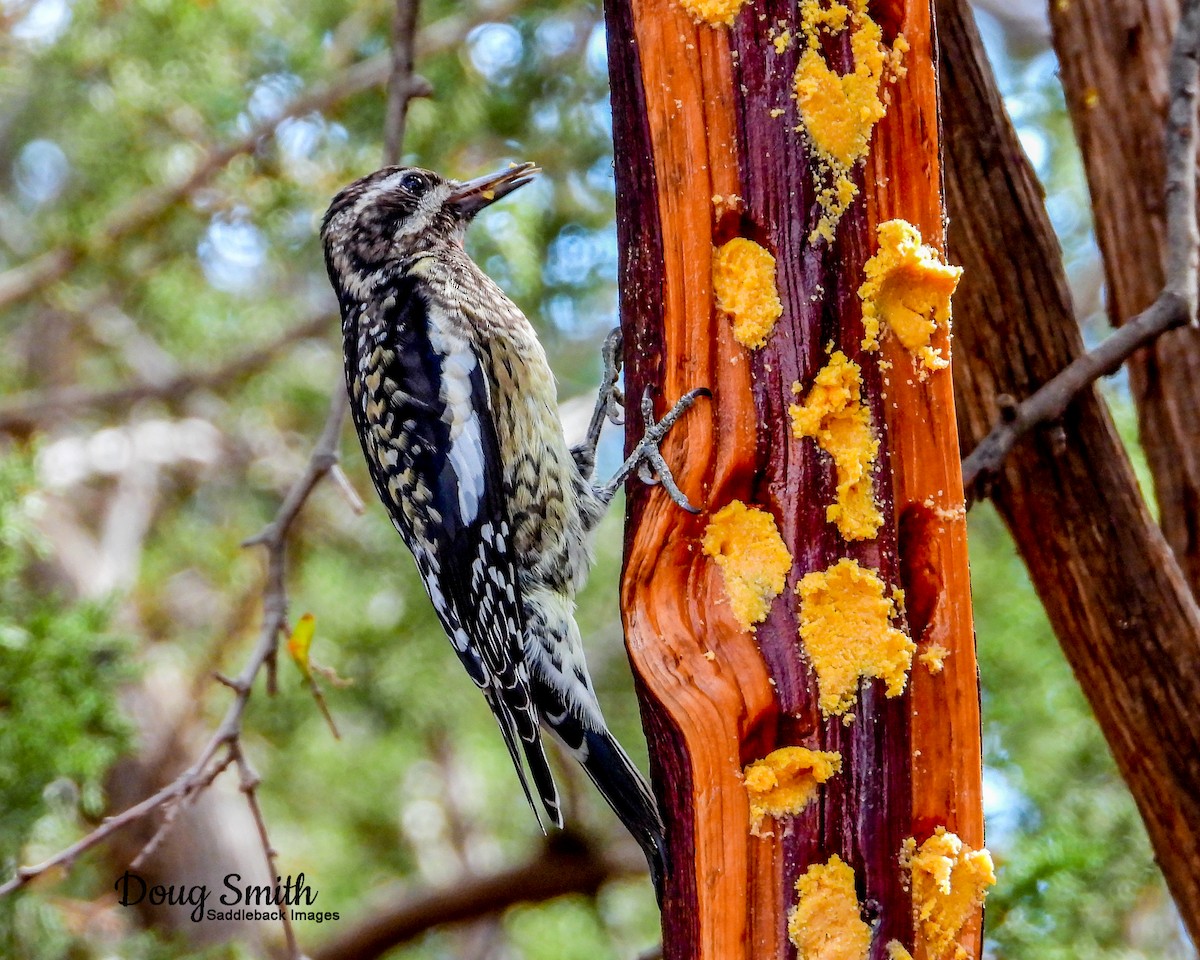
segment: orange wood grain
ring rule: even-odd
[[[952,652],[936,676],[916,661],[911,676],[913,832],[919,843],[941,824],[976,849],[984,844],[979,693],[972,618],[966,525],[951,371],[950,367],[920,381],[909,353],[892,337],[884,338],[882,353],[892,364],[886,407],[897,517],[901,525],[901,570],[906,572],[908,618],[919,653],[935,642]],[[877,127],[867,166],[867,208],[872,238],[877,223],[901,217],[919,228],[925,242],[944,251],[944,211],[942,194],[937,81],[932,48],[930,4],[921,0],[904,0],[893,5],[892,29],[903,34],[910,46],[905,76],[892,86],[889,110]],[[981,950],[982,909],[959,940],[975,957]],[[945,351],[953,348],[949,338],[940,333],[933,344]]]
[[[812,810],[764,839],[751,836],[741,766],[785,741],[819,745],[845,735],[839,720],[820,721],[810,694],[785,715],[756,637],[733,620],[718,569],[700,551],[705,516],[692,518],[675,507],[661,490],[632,489],[622,599],[627,640],[642,694],[657,791],[669,813],[672,872],[664,913],[664,953],[667,960],[738,960],[795,955],[785,936],[798,862],[786,852],[785,832],[811,831],[813,849],[832,850],[847,841]],[[674,0],[609,0],[610,69],[637,73],[614,83],[614,99],[644,97],[646,154],[634,156],[639,176],[653,174],[655,211],[619,210],[619,217],[658,221],[658,232],[625,223],[623,236],[638,238],[624,253],[624,298],[637,298],[636,312],[661,328],[626,338],[627,379],[659,385],[658,413],[693,386],[708,386],[715,399],[699,402],[668,438],[663,452],[691,501],[714,511],[734,499],[776,504],[786,540],[797,534],[800,510],[777,500],[786,484],[763,484],[762,458],[797,454],[761,449],[768,435],[755,399],[757,359],[733,340],[728,320],[714,310],[711,277],[714,238],[724,226],[712,198],[744,193],[737,123],[745,92],[736,85],[730,30],[695,24]],[[967,574],[958,453],[949,372],[889,392],[886,423],[896,504],[924,589],[911,590],[911,601],[923,597],[930,616],[922,641],[936,640],[953,651],[940,678],[915,663],[909,705],[916,759],[913,769],[913,833],[943,823],[974,844],[983,842],[979,797],[979,726]],[[899,26],[912,44],[906,81],[894,89],[888,118],[876,133],[876,155],[868,167],[863,199],[871,238],[878,220],[900,215],[920,226],[929,242],[941,243],[936,101],[930,60],[928,8],[905,0],[887,0],[878,15],[890,40]],[[845,263],[860,265],[874,245],[864,239],[861,219],[841,241]],[[859,728],[888,715],[878,691],[866,691]],[[636,50],[616,46],[613,16],[630,16]],[[875,544],[851,547],[855,557],[889,552],[897,534],[893,527]],[[798,368],[811,376],[811,350],[820,332],[785,347],[805,356]],[[794,575],[775,608],[787,607],[794,636]],[[792,289],[780,295],[806,303],[814,289]],[[824,555],[836,538],[828,534],[806,563]],[[636,440],[641,423],[631,407],[629,440]],[[911,194],[889,200],[886,179]],[[862,794],[842,790],[839,804]],[[902,358],[886,353],[900,371]],[[885,955],[880,941],[871,956]],[[739,16],[756,15],[751,4]]]
[[[737,168],[732,131],[732,86],[726,33],[696,25],[670,0],[642,0],[633,4],[638,43],[642,51],[684,51],[684,56],[649,56],[642,63],[648,113],[658,121],[652,128],[660,221],[669,227],[664,233],[663,345],[668,358],[662,392],[672,402],[693,386],[710,386],[720,403],[700,403],[683,428],[670,436],[664,450],[684,491],[699,505],[745,494],[745,477],[753,471],[755,430],[748,364],[727,323],[716,323],[711,283],[713,196],[737,193]],[[758,865],[751,872],[748,802],[740,781],[742,741],[758,715],[773,708],[768,674],[754,643],[731,616],[716,569],[699,551],[700,522],[682,515],[659,490],[649,498],[629,548],[622,595],[631,655],[641,679],[660,701],[670,704],[672,719],[685,737],[695,790],[691,862],[699,897],[695,906],[699,957],[744,957],[751,936],[745,894]]]

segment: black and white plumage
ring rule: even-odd
[[[465,229],[479,210],[529,181],[535,171],[530,163],[463,184],[419,168],[387,167],[348,186],[334,198],[321,230],[327,267],[341,306],[347,382],[353,419],[378,493],[413,555],[437,615],[468,673],[487,698],[532,806],[534,790],[553,823],[563,825],[558,795],[543,748],[539,727],[551,730],[581,764],[642,847],[658,886],[664,869],[664,834],[658,808],[645,780],[608,730],[592,687],[574,614],[574,599],[591,566],[588,536],[626,475],[648,461],[678,501],[686,505],[657,451],[657,442],[699,392],[688,395],[648,433],[616,478],[601,486],[590,481],[602,415],[594,418],[587,443],[569,451],[559,419],[554,378],[533,328],[521,312],[464,252]],[[614,376],[607,376],[598,413],[609,408]]]

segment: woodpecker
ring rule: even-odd
[[[665,855],[664,829],[656,802],[644,778],[606,726],[586,664],[573,608],[591,566],[590,535],[621,485],[635,469],[646,482],[660,482],[678,504],[695,513],[657,449],[670,427],[706,389],[691,391],[656,423],[649,393],[641,401],[647,432],[615,476],[603,485],[593,481],[596,445],[606,417],[616,418],[620,348],[618,331],[606,342],[604,379],[586,439],[569,450],[558,414],[554,376],[532,326],[521,311],[463,250],[466,230],[479,211],[524,185],[539,171],[529,162],[463,183],[417,167],[388,166],[347,186],[332,201],[321,228],[327,270],[341,307],[346,380],[353,420],[377,492],[413,556],[437,616],[461,661],[494,714],[528,800],[540,822],[534,790],[552,824],[563,827],[560,800],[542,744],[541,729],[551,732],[578,761],[645,852],[660,897]]]

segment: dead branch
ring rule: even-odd
[[[408,99],[412,94],[408,91],[409,79],[412,75],[414,54],[412,38],[416,33],[416,24],[420,0],[396,0],[392,26],[391,71],[388,87],[387,108],[385,119],[384,148],[384,165],[395,165],[400,159],[406,124]]]
[[[1200,79],[1200,0],[1186,0],[1173,50],[1170,71],[1171,98],[1166,128],[1167,173],[1164,198],[1167,214],[1167,277],[1159,297],[1147,310],[1123,325],[1099,346],[1075,360],[1023,402],[1010,409],[963,462],[963,483],[969,491],[981,477],[994,475],[1016,442],[1035,427],[1059,419],[1073,400],[1100,377],[1114,373],[1136,351],[1165,333],[1196,320],[1197,263],[1200,240],[1197,224],[1196,199],[1197,90]]]
[[[644,865],[634,853],[620,859],[602,855],[577,836],[558,832],[547,841],[540,853],[526,863],[489,876],[466,878],[443,889],[399,898],[309,952],[313,960],[371,960],[432,928],[486,917],[521,903],[539,902],[570,894],[594,895],[604,884],[619,878],[644,875]]]

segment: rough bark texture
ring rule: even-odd
[[[671,864],[663,917],[665,958],[794,957],[785,929],[799,873],[836,853],[854,868],[865,915],[875,924],[871,957],[882,960],[892,938],[913,949],[911,905],[898,860],[902,839],[946,825],[974,845],[982,845],[978,707],[951,381],[945,372],[887,395],[875,355],[863,354],[859,286],[878,220],[903,215],[940,240],[937,121],[929,4],[899,0],[871,5],[889,44],[902,28],[911,45],[908,79],[892,89],[893,121],[877,133],[881,146],[832,245],[807,239],[820,216],[791,89],[799,45],[772,44],[781,22],[796,31],[794,4],[779,0],[744,7],[731,29],[694,23],[674,0],[609,0],[606,6],[613,99],[622,298],[628,396],[652,384],[660,410],[693,386],[712,388],[669,439],[663,451],[684,491],[705,513],[689,518],[657,490],[632,488],[622,603],[627,636],[640,685],[654,780],[668,820]],[[915,640],[941,643],[953,652],[939,686],[919,666],[904,697],[886,699],[880,681],[863,686],[852,723],[819,714],[814,678],[800,651],[795,586],[804,575],[848,556],[913,592]],[[792,439],[787,412],[793,382],[810,387],[831,342],[863,367],[864,392],[882,441],[875,490],[886,521],[877,540],[846,543],[825,520],[836,482],[832,462],[811,443]],[[699,541],[711,514],[736,498],[771,512],[794,561],[783,593],[753,634],[734,621],[718,567],[702,554]],[[712,248],[739,235],[774,252],[783,314],[765,347],[753,353],[734,341],[728,320],[713,308]],[[742,766],[788,744],[841,751],[844,767],[804,812],[762,839],[751,835]],[[825,53],[845,71],[850,51],[831,43]],[[643,426],[630,405],[629,441],[636,441]],[[888,353],[904,381],[911,357]],[[963,934],[968,950],[978,951],[978,924]]]
[[[1015,448],[994,488],[993,499],[1012,532],[1051,621],[1144,818],[1160,865],[1193,937],[1200,938],[1200,717],[1194,706],[1200,702],[1200,616],[1184,576],[1140,494],[1127,457],[1104,405],[1093,388],[1081,395],[1059,423],[1029,435]],[[1082,348],[1056,239],[1044,209],[1040,189],[1002,106],[966,0],[937,0],[937,12],[944,53],[941,65],[951,252],[967,269],[955,300],[956,359],[955,386],[964,450],[969,450],[999,417],[997,395],[1027,396],[1080,353]]]
[[[1179,6],[1176,0],[1076,0],[1049,4],[1054,43],[1060,62],[1060,73],[1088,179],[1096,233],[1104,263],[1109,316],[1116,325],[1147,308],[1157,297],[1164,283],[1166,238],[1164,200],[1164,128],[1168,95],[1168,65]],[[1140,438],[1148,459],[1161,512],[1160,524],[1193,590],[1200,595],[1200,416],[1200,330],[1186,328],[1164,335],[1155,346],[1134,356],[1128,365],[1139,416]]]

